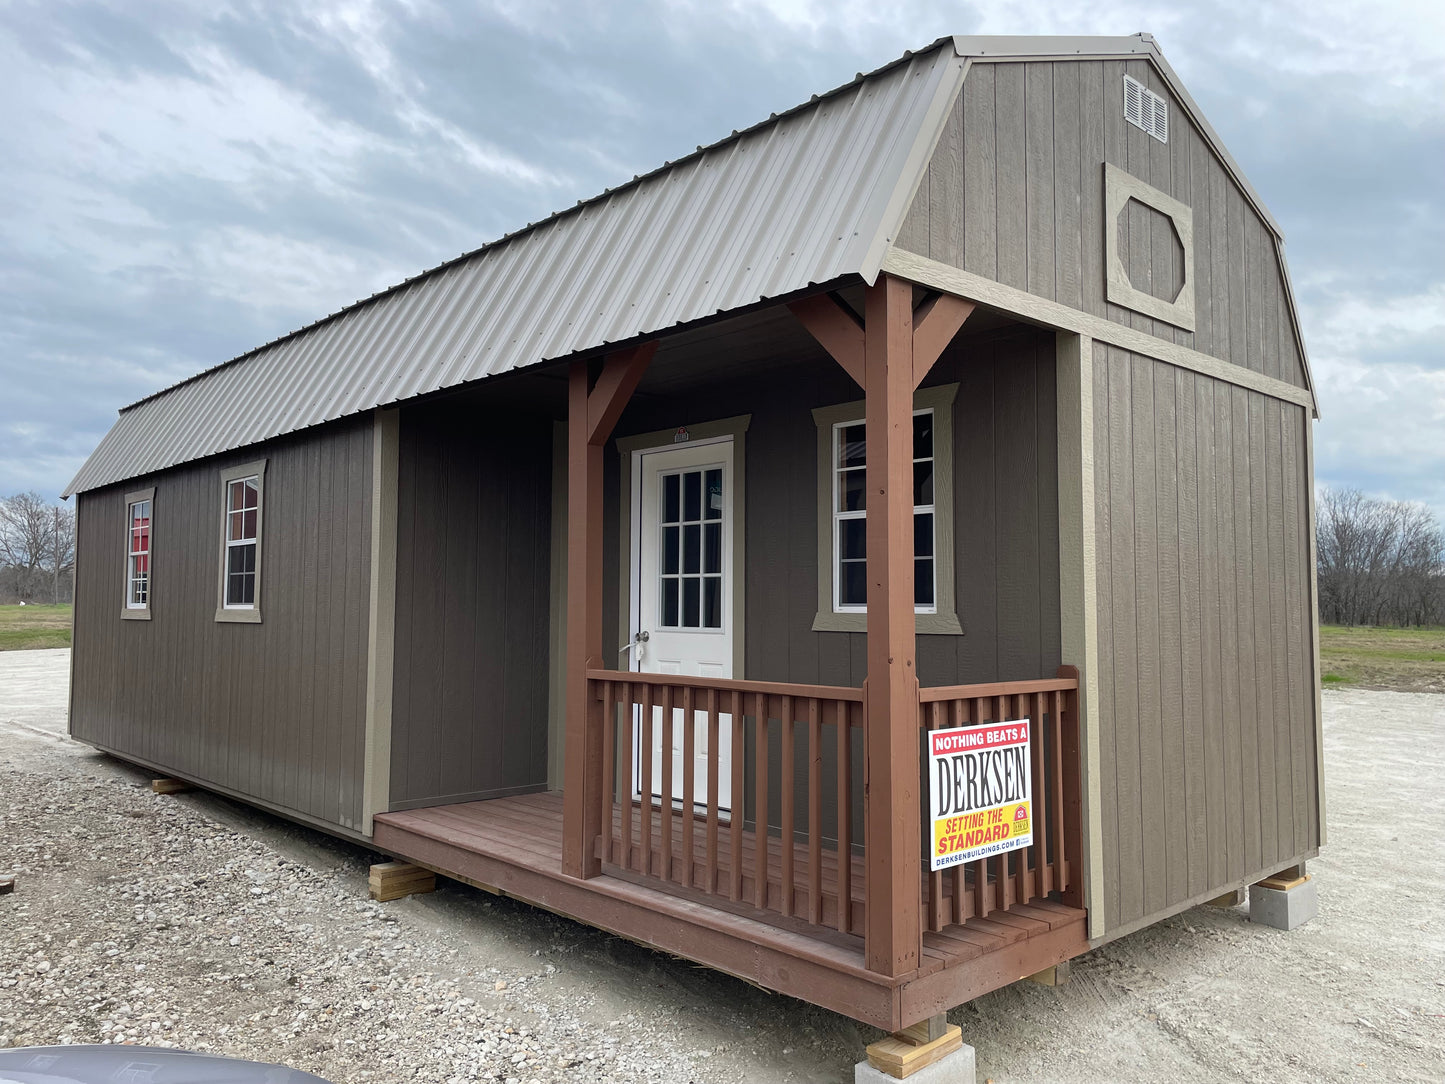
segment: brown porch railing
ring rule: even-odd
[[[865,931],[863,847],[853,820],[865,801],[860,762],[866,739],[863,689],[588,670],[588,701],[602,736],[602,780],[595,854],[613,869],[857,935]],[[1056,679],[919,689],[919,722],[924,731],[1030,718],[1035,833],[1033,846],[930,874],[921,861],[923,927],[935,931],[1058,893],[1065,903],[1081,907],[1077,671],[1065,666]],[[718,751],[725,736],[731,743],[727,802],[723,802]],[[705,743],[705,780],[697,781],[698,742]],[[682,752],[683,777],[674,780],[673,751]],[[673,720],[680,720],[681,748],[673,746]],[[658,773],[653,772],[654,742],[660,755]]]
[[[928,873],[923,902],[925,927],[935,931],[1058,892],[1065,903],[1082,907],[1079,879],[1080,831],[1079,754],[1077,723],[1078,671],[1064,666],[1056,679],[982,685],[924,688],[920,690],[920,724],[926,731],[1029,718],[1035,837],[1030,847],[962,864],[945,871]]]
[[[601,712],[603,764],[597,857],[613,867],[849,933],[862,931],[862,870],[851,814],[862,802],[862,779],[853,762],[863,751],[863,693],[859,689],[590,670],[588,702]],[[718,751],[725,736],[731,745],[728,803],[723,804]],[[697,741],[705,741],[706,777],[701,786],[696,778]],[[674,780],[673,751],[682,752],[682,779]],[[681,721],[681,750],[674,749],[672,721]],[[653,778],[653,743],[659,745],[660,778]]]

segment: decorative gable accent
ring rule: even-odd
[[[1194,260],[1192,211],[1188,206],[1112,164],[1104,163],[1105,209],[1104,221],[1106,268],[1106,296],[1108,301],[1190,331],[1195,331]],[[1183,252],[1183,282],[1173,300],[1166,300],[1136,286],[1129,275],[1120,238],[1120,219],[1132,199],[1169,219]]]

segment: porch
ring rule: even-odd
[[[871,856],[854,836],[850,811],[865,794],[852,750],[867,748],[866,700],[862,689],[694,678],[598,670],[588,672],[589,707],[606,749],[590,848],[600,869],[585,880],[565,873],[565,798],[556,791],[379,814],[373,839],[377,848],[489,890],[496,891],[892,1031],[1070,958],[1086,948],[1085,912],[1080,904],[1077,772],[1076,674],[1044,680],[918,690],[917,723],[924,730],[1026,718],[1031,721],[1030,759],[1035,827],[1033,846],[930,874],[923,856],[895,855],[886,874],[915,881],[920,952],[914,966],[890,975],[868,965]],[[699,788],[688,771],[673,786],[670,743],[675,728],[653,722],[680,717],[686,764],[704,741],[705,781]],[[651,779],[651,758],[635,754],[659,745],[665,779]],[[719,737],[730,730],[733,755],[724,762]]]

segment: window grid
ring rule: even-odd
[[[835,612],[866,612],[866,427],[862,419],[837,423],[833,427],[833,602]],[[936,535],[934,496],[935,463],[933,408],[913,411],[914,554],[915,564],[915,613],[936,613],[935,539]]]
[[[659,521],[661,555],[659,579],[659,625],[664,628],[687,629],[722,629],[723,470],[718,466],[662,473]]]
[[[226,525],[226,554],[224,607],[228,609],[253,609],[255,604],[256,562],[259,510],[259,475],[227,480]]]
[[[128,609],[146,609],[149,605],[149,562],[151,543],[151,501],[147,499],[130,503],[128,507],[128,537],[127,586],[126,604]]]

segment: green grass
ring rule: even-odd
[[[58,605],[0,605],[0,650],[17,650],[47,648],[63,648],[71,646],[71,604]]]
[[[1445,691],[1445,627],[1410,629],[1327,626],[1321,628],[1321,648],[1322,682],[1327,685],[1353,685],[1414,691]]]

